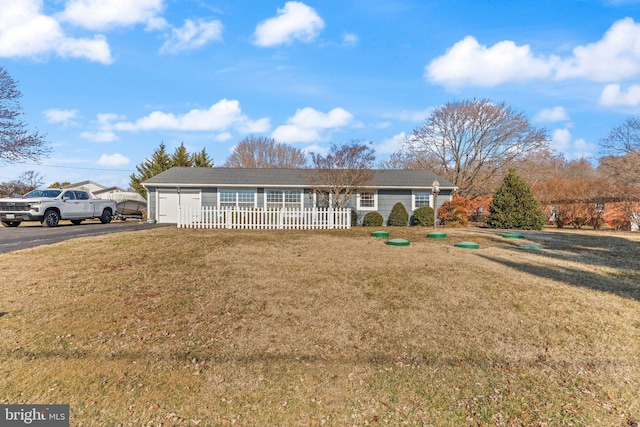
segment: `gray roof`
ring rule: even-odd
[[[225,186],[248,187],[311,187],[307,175],[310,169],[243,168],[174,167],[143,182],[144,187],[175,186],[190,187],[212,187]],[[374,178],[365,186],[373,188],[421,188],[430,189],[434,180],[438,180],[442,189],[453,189],[457,188],[453,183],[429,171],[405,170],[375,170]]]

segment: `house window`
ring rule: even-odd
[[[430,206],[430,202],[431,194],[430,192],[414,192],[413,195],[413,210],[425,206]]]
[[[219,206],[225,208],[251,208],[255,207],[255,192],[252,190],[231,190],[225,189],[219,191]]]
[[[302,191],[284,191],[284,203],[285,207],[290,208],[302,208]]]
[[[377,209],[377,194],[374,192],[362,192],[358,194],[357,201],[357,210],[373,210]]]
[[[266,193],[266,205],[267,209],[280,208],[293,208],[298,209],[302,208],[302,191],[296,190],[268,190]]]
[[[603,203],[596,203],[595,206],[595,212],[600,213],[604,212],[605,210],[605,204]]]

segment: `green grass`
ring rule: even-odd
[[[73,425],[299,425],[570,426],[624,426],[640,417],[640,326],[640,287],[637,274],[640,253],[637,235],[573,232],[526,232],[527,242],[543,245],[543,251],[524,251],[496,231],[447,229],[448,239],[427,239],[423,228],[392,228],[392,237],[410,239],[411,247],[394,247],[370,236],[370,228],[322,232],[162,229],[89,238],[0,256],[0,344],[0,403],[70,403]],[[482,246],[477,252],[453,247],[457,241],[475,241]]]

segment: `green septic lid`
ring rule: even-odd
[[[440,232],[432,232],[427,234],[427,238],[441,239],[445,239],[447,237],[446,233]]]
[[[525,237],[521,234],[513,233],[505,233],[507,234],[503,234],[504,239],[505,238],[516,239],[522,239]]]
[[[392,239],[389,239],[386,243],[387,245],[398,246],[409,246],[410,244],[411,243],[407,240],[405,239],[396,238]]]
[[[389,232],[385,231],[375,231],[371,233],[371,236],[381,238],[388,238],[389,236]]]
[[[480,247],[480,245],[476,243],[472,242],[458,242],[460,243],[456,243],[455,246],[458,247],[470,249],[479,249]]]
[[[525,249],[538,250],[542,250],[542,247],[538,245],[532,244],[522,244],[518,247]]]

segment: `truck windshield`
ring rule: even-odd
[[[61,190],[51,189],[52,190],[46,189],[48,190],[34,190],[24,195],[23,198],[54,198],[58,196],[61,192]]]

